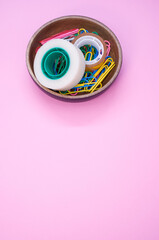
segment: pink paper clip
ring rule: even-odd
[[[59,39],[68,37],[74,34],[78,33],[79,29],[73,29],[69,30],[66,30],[51,36],[47,38],[40,41],[40,42],[42,45],[48,41],[52,39]]]

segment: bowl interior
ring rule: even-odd
[[[27,64],[29,72],[36,83],[46,91],[52,94],[60,97],[69,98],[76,98],[89,97],[90,95],[94,95],[103,90],[107,88],[117,75],[120,69],[121,65],[121,49],[118,40],[111,30],[101,23],[93,19],[85,17],[79,16],[69,16],[65,17],[62,17],[51,21],[44,25],[34,34],[29,43],[27,51]],[[96,31],[104,40],[108,40],[110,42],[111,46],[111,50],[109,55],[112,57],[115,62],[115,66],[106,77],[103,81],[103,87],[97,91],[93,93],[81,93],[75,96],[63,95],[62,95],[55,91],[46,88],[39,83],[34,74],[33,68],[33,64],[36,52],[37,47],[41,46],[39,42],[44,39],[65,30],[73,29],[74,28],[84,28],[88,30],[90,32]]]

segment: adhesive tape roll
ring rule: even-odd
[[[93,71],[97,69],[101,66],[104,61],[106,56],[107,48],[105,43],[103,39],[99,36],[95,34],[91,33],[81,33],[83,34],[79,34],[77,37],[76,36],[72,42],[73,44],[79,48],[80,48],[85,45],[91,45],[97,49],[98,53],[97,57],[95,59],[91,60],[85,60],[86,66],[86,70],[89,71]]]
[[[35,56],[34,63],[34,72],[38,81],[40,82],[40,84],[50,89],[63,91],[68,90],[72,88],[79,83],[85,71],[85,60],[83,55],[81,51],[76,46],[69,42],[65,40],[61,39],[54,39],[47,42],[42,46],[40,47]],[[57,59],[59,59],[62,58],[64,63],[62,71],[60,71],[60,73],[55,72],[54,67],[54,63],[56,63]]]

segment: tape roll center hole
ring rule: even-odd
[[[47,52],[43,58],[42,65],[42,69],[45,75],[50,78],[53,79],[57,79],[62,77],[67,71],[69,67],[69,57],[66,51],[58,48],[59,49],[52,49]]]
[[[75,44],[77,46],[81,49],[82,47],[82,49],[86,47],[90,46],[95,49],[96,49],[96,54],[92,57],[88,55],[92,55],[88,53],[86,56],[86,60],[87,64],[93,64],[99,61],[104,53],[104,51],[102,43],[97,39],[93,37],[89,38],[90,37],[82,37],[78,39]],[[84,51],[82,51],[84,55]],[[87,52],[89,51],[88,49]]]
[[[86,61],[91,61],[95,59],[96,59],[99,54],[99,52],[95,46],[91,45],[85,45],[81,47],[80,48],[80,49],[82,52],[84,56]]]

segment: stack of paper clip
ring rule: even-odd
[[[79,83],[73,88],[69,90],[65,91],[58,91],[62,94],[67,95],[76,95],[80,93],[91,93],[99,89],[103,86],[102,83],[103,81],[111,70],[114,68],[115,64],[115,63],[111,57],[109,56],[110,50],[110,42],[106,40],[105,39],[105,43],[107,47],[107,52],[106,57],[104,62],[100,68],[92,72],[88,71],[86,71],[83,77]],[[87,61],[95,59],[98,54],[98,53],[95,47],[88,45],[87,45],[80,48],[84,55]],[[89,32],[83,28],[81,28],[78,33],[73,35],[76,36],[84,32]],[[98,33],[96,32],[92,32],[94,33],[98,35]],[[71,40],[73,39],[72,37]]]

